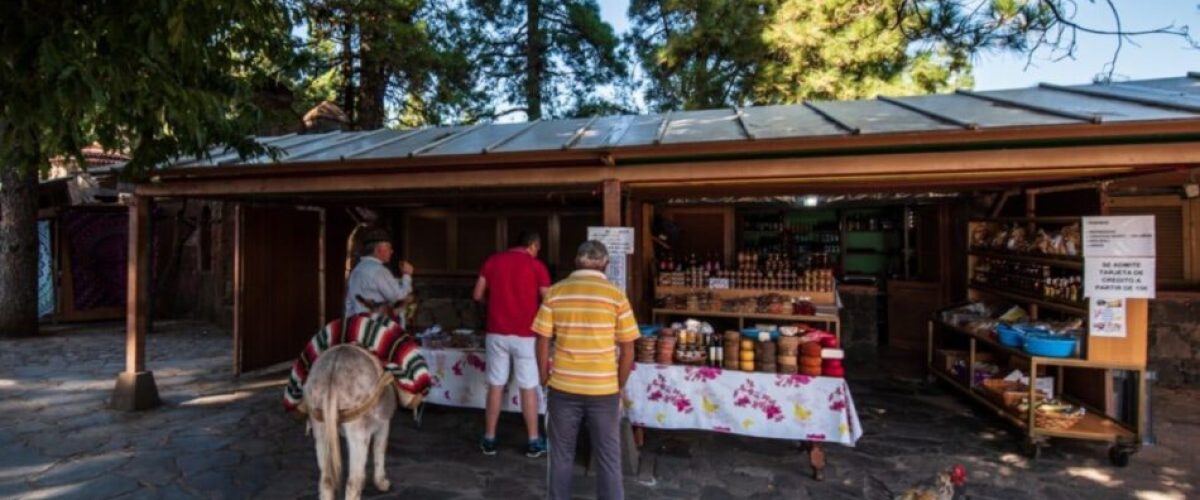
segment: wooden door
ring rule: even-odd
[[[238,219],[235,300],[235,374],[255,370],[296,358],[306,343],[322,326],[320,317],[322,292],[319,279],[321,220],[319,212],[285,207],[265,207],[241,206]]]

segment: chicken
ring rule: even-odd
[[[952,500],[956,492],[956,488],[962,486],[966,480],[966,469],[961,465],[954,465],[950,470],[939,473],[932,484],[916,486],[894,497],[895,500]]]

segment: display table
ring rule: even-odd
[[[625,388],[624,401],[627,416],[634,426],[661,429],[693,429],[767,438],[802,441],[808,443],[815,477],[820,478],[824,463],[820,444],[827,442],[853,446],[863,433],[847,383],[844,379],[723,370],[719,368],[636,363]]]
[[[423,402],[438,405],[484,409],[486,405],[486,397],[488,388],[486,378],[486,353],[480,349],[432,349],[423,347],[419,350],[424,357],[432,376],[432,387]],[[505,387],[502,411],[520,413],[519,392],[514,379]],[[545,399],[539,397],[539,412],[545,413]]]

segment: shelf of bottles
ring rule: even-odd
[[[999,257],[977,256],[971,279],[973,286],[1072,307],[1083,308],[1082,285],[1082,271],[1053,265]]]
[[[701,288],[709,287],[713,279],[725,280],[725,285],[730,289],[811,291],[816,292],[831,292],[834,286],[834,275],[832,267],[823,255],[809,255],[801,260],[783,252],[761,252],[743,250],[736,254],[736,266],[732,269],[725,269],[719,255],[712,254],[704,256],[691,255],[685,260],[677,260],[670,256],[658,263],[658,286],[670,287]]]

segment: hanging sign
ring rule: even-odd
[[[1135,257],[1129,258],[1107,257],[1090,257],[1086,259],[1084,277],[1084,295],[1093,299],[1155,298],[1155,258]]]
[[[634,228],[630,227],[616,227],[594,226],[588,228],[587,239],[598,241],[605,245],[610,255],[630,255],[634,253]]]
[[[587,238],[604,244],[610,254],[609,263],[605,274],[611,282],[624,292],[628,293],[627,282],[627,256],[633,254],[634,246],[634,231],[632,227],[616,227],[594,226],[588,228]]]
[[[1124,299],[1102,299],[1092,298],[1090,302],[1088,327],[1090,335],[1099,337],[1126,338],[1126,308]]]
[[[1082,236],[1083,254],[1086,258],[1097,257],[1155,257],[1155,217],[1150,216],[1116,216],[1082,217]]]

